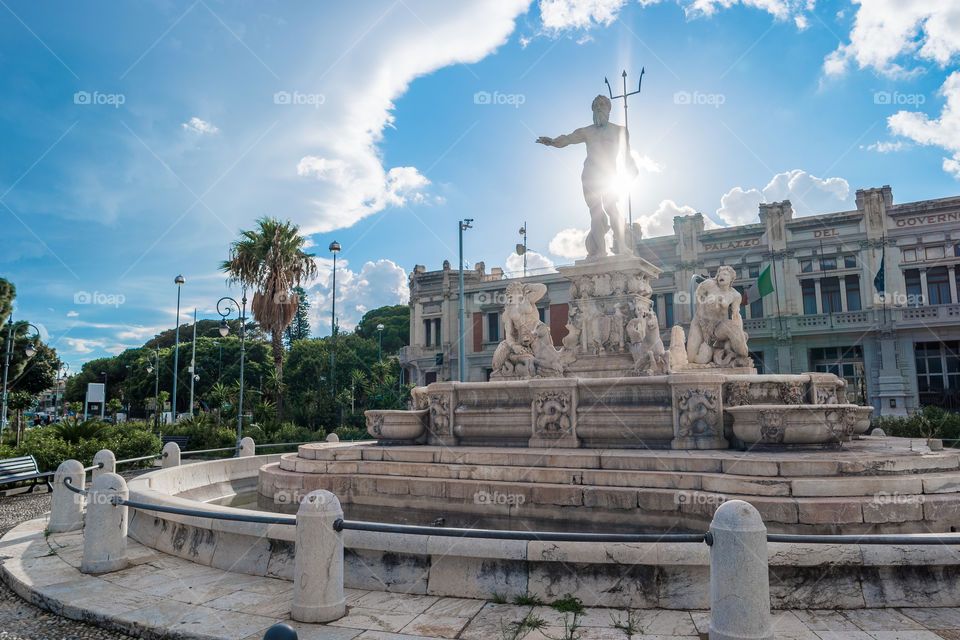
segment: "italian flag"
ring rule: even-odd
[[[771,267],[767,266],[761,273],[757,280],[744,292],[741,306],[746,306],[761,299],[765,296],[774,292],[774,288],[771,275]]]

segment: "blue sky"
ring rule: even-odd
[[[86,360],[137,345],[175,323],[176,274],[184,274],[182,322],[195,307],[211,318],[216,299],[230,292],[217,268],[237,234],[265,214],[290,218],[310,234],[321,275],[310,287],[316,335],[329,333],[330,240],[344,246],[338,262],[338,314],[342,326],[353,326],[367,308],[406,302],[406,275],[416,263],[435,270],[446,258],[456,265],[456,220],[476,219],[465,240],[468,263],[517,268],[512,251],[522,221],[528,224],[531,266],[546,268],[578,259],[587,218],[578,183],[583,149],[550,149],[532,143],[538,135],[554,136],[590,123],[590,101],[626,69],[631,90],[644,66],[643,93],[630,101],[631,138],[643,169],[631,190],[634,214],[648,236],[669,233],[674,215],[701,211],[718,226],[755,221],[758,202],[790,198],[800,215],[852,209],[855,189],[891,184],[896,202],[957,195],[960,172],[960,8],[927,1],[697,0],[490,0],[486,2],[373,1],[360,3],[190,0],[122,3],[4,0],[0,2],[0,186],[0,274],[17,285],[16,317],[36,323],[74,369]],[[623,122],[618,101],[611,119]]]

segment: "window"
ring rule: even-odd
[[[749,352],[749,356],[753,361],[758,374],[765,374],[765,366],[763,356],[763,352],[757,351],[752,351],[754,352]]]
[[[848,401],[855,403],[864,404],[866,397],[866,386],[864,374],[863,351],[861,346],[816,348],[810,350],[810,361],[814,371],[822,373],[831,373],[846,380],[847,384],[846,392]]]
[[[934,247],[926,247],[924,253],[927,260],[939,259],[944,257],[945,254],[943,246],[938,246]]]
[[[932,342],[916,343],[915,346],[918,392],[938,392],[946,388],[955,389],[960,388],[960,341],[948,341],[946,342]]]
[[[858,275],[847,275],[845,278],[845,282],[847,306],[847,311],[860,311],[862,308],[861,301],[859,277]]]
[[[915,262],[917,259],[917,254],[916,249],[904,249],[903,252],[903,260],[906,262]]]
[[[952,303],[949,285],[949,278],[946,266],[933,268],[927,270],[928,294],[928,304],[933,305],[948,304]]]
[[[831,258],[822,257],[820,263],[821,261],[821,270],[825,271],[828,270],[835,270],[837,267],[837,261],[835,257],[829,257]]]
[[[821,304],[823,313],[836,313],[842,311],[841,296],[839,278],[835,277],[831,277],[821,279]]]
[[[924,297],[922,289],[922,283],[919,269],[909,269],[904,272],[907,298],[907,304],[912,307],[919,306],[923,304]]]
[[[763,318],[763,299],[761,298],[750,304],[750,318]]]
[[[750,265],[748,269],[748,273],[750,278],[755,278],[759,277],[760,270],[759,265]],[[960,245],[957,246],[960,248]]]
[[[437,317],[434,321],[434,344],[437,346],[441,345],[441,319]]]
[[[845,268],[855,268],[857,265],[857,261],[856,256],[852,255],[844,256],[844,264]]]
[[[813,271],[813,264],[812,260],[804,260],[800,262],[801,272],[808,273]]]
[[[741,318],[746,319],[746,311],[747,307],[743,304],[744,288],[741,286],[735,286],[734,289],[740,294],[741,298],[741,303],[738,308]]]
[[[431,338],[431,331],[433,323],[432,319],[424,319],[424,332],[425,330],[424,339],[424,346],[430,346],[433,344]]]
[[[538,311],[539,319],[540,321],[545,323],[546,322],[545,317],[545,308],[543,307],[538,307]]]
[[[668,327],[673,327],[674,323],[674,313],[673,294],[669,293],[664,295],[664,306],[666,325]]]
[[[488,340],[490,342],[500,342],[499,333],[499,312],[492,312],[487,314]]]
[[[959,257],[960,257],[960,244],[956,244],[958,245],[954,245],[954,256]]]
[[[801,280],[801,288],[803,304],[803,313],[806,315],[816,315],[818,312],[816,298],[816,294],[814,281],[811,279]]]

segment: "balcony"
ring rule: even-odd
[[[950,304],[948,305],[937,305],[893,308],[888,312],[892,320],[898,328],[903,327],[922,327],[934,324],[960,324],[960,304]]]

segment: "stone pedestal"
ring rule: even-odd
[[[448,382],[430,384],[427,397],[429,410],[429,429],[428,440],[430,444],[453,446],[457,444],[457,440],[454,434],[456,401],[454,383]]]
[[[531,437],[528,443],[529,447],[543,447],[576,448],[580,446],[576,431],[576,422],[578,395],[578,381],[574,379],[536,379],[529,382],[529,386],[532,397],[532,418]]]
[[[704,371],[696,373],[684,373],[674,374],[669,377],[669,384],[671,388],[674,431],[674,438],[670,445],[674,449],[725,449],[730,446],[723,434],[724,427],[723,412],[723,374]]]
[[[568,376],[592,378],[635,375],[633,359],[629,351],[630,341],[627,330],[628,323],[643,312],[652,310],[651,289],[650,282],[660,276],[662,270],[643,258],[631,256],[611,256],[595,261],[579,260],[572,266],[558,268],[559,273],[570,281],[569,324],[572,328],[563,341]]]

